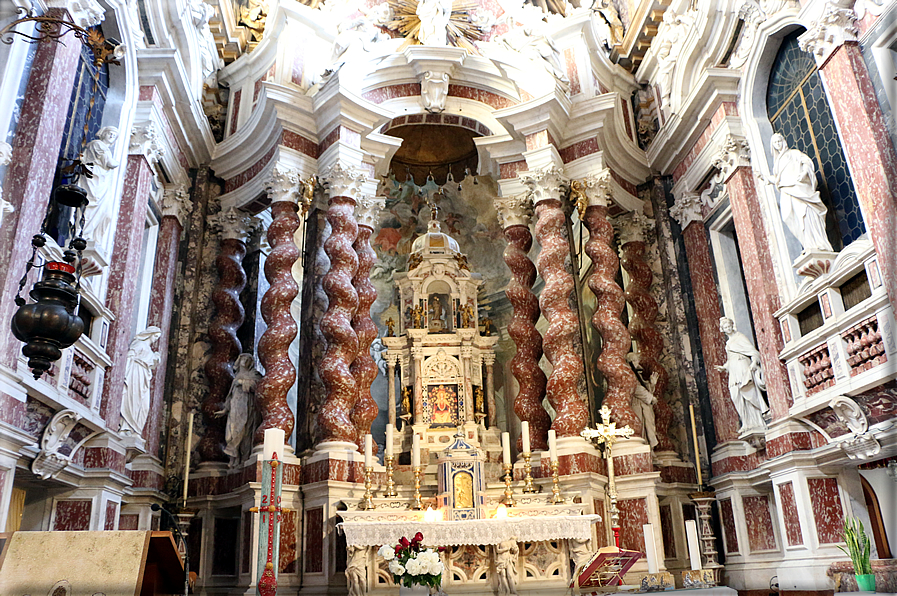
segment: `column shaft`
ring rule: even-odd
[[[364,443],[364,436],[370,432],[371,424],[379,412],[378,406],[371,395],[370,388],[378,373],[378,368],[370,352],[370,347],[377,334],[377,328],[370,315],[370,308],[377,297],[377,292],[370,280],[370,272],[376,260],[376,254],[371,247],[370,240],[373,230],[370,226],[360,224],[354,246],[358,259],[358,268],[353,280],[353,284],[358,296],[358,306],[351,323],[358,339],[358,355],[349,367],[355,379],[358,395],[351,416],[352,421],[356,428],[356,444],[363,449]]]
[[[395,429],[396,421],[396,369],[394,359],[387,362],[388,370],[387,374],[388,390],[388,423],[392,425]]]
[[[486,392],[488,415],[488,424],[489,428],[497,427],[497,416],[494,389],[494,365],[492,361],[488,361],[486,364]]]

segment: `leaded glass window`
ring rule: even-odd
[[[784,38],[771,70],[767,91],[767,112],[774,131],[784,136],[789,148],[798,149],[812,158],[817,168],[817,188],[828,210],[826,222],[827,234],[832,245],[837,251],[851,243],[866,231],[850,174],[821,80],[813,56],[799,48],[797,38],[805,31],[797,30]]]

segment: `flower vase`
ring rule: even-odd
[[[876,588],[875,575],[873,574],[856,574],[855,577],[857,584],[858,590],[862,592],[874,592]]]
[[[423,585],[414,584],[413,587],[409,588],[404,586],[399,586],[399,596],[428,596],[430,592],[428,587]]]

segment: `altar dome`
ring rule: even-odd
[[[435,219],[435,209],[433,219],[429,222],[427,232],[416,239],[412,245],[412,253],[424,252],[421,256],[426,256],[426,254],[439,255],[447,254],[446,249],[460,254],[460,248],[458,243],[455,239],[441,231],[441,226],[438,220]]]

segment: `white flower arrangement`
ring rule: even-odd
[[[376,553],[388,562],[388,568],[394,579],[395,583],[409,588],[415,584],[427,586],[433,588],[439,588],[444,570],[444,565],[437,550],[431,548],[421,549],[422,534],[418,533],[410,542],[407,538],[402,538],[401,542],[393,548],[388,545],[382,545]]]

